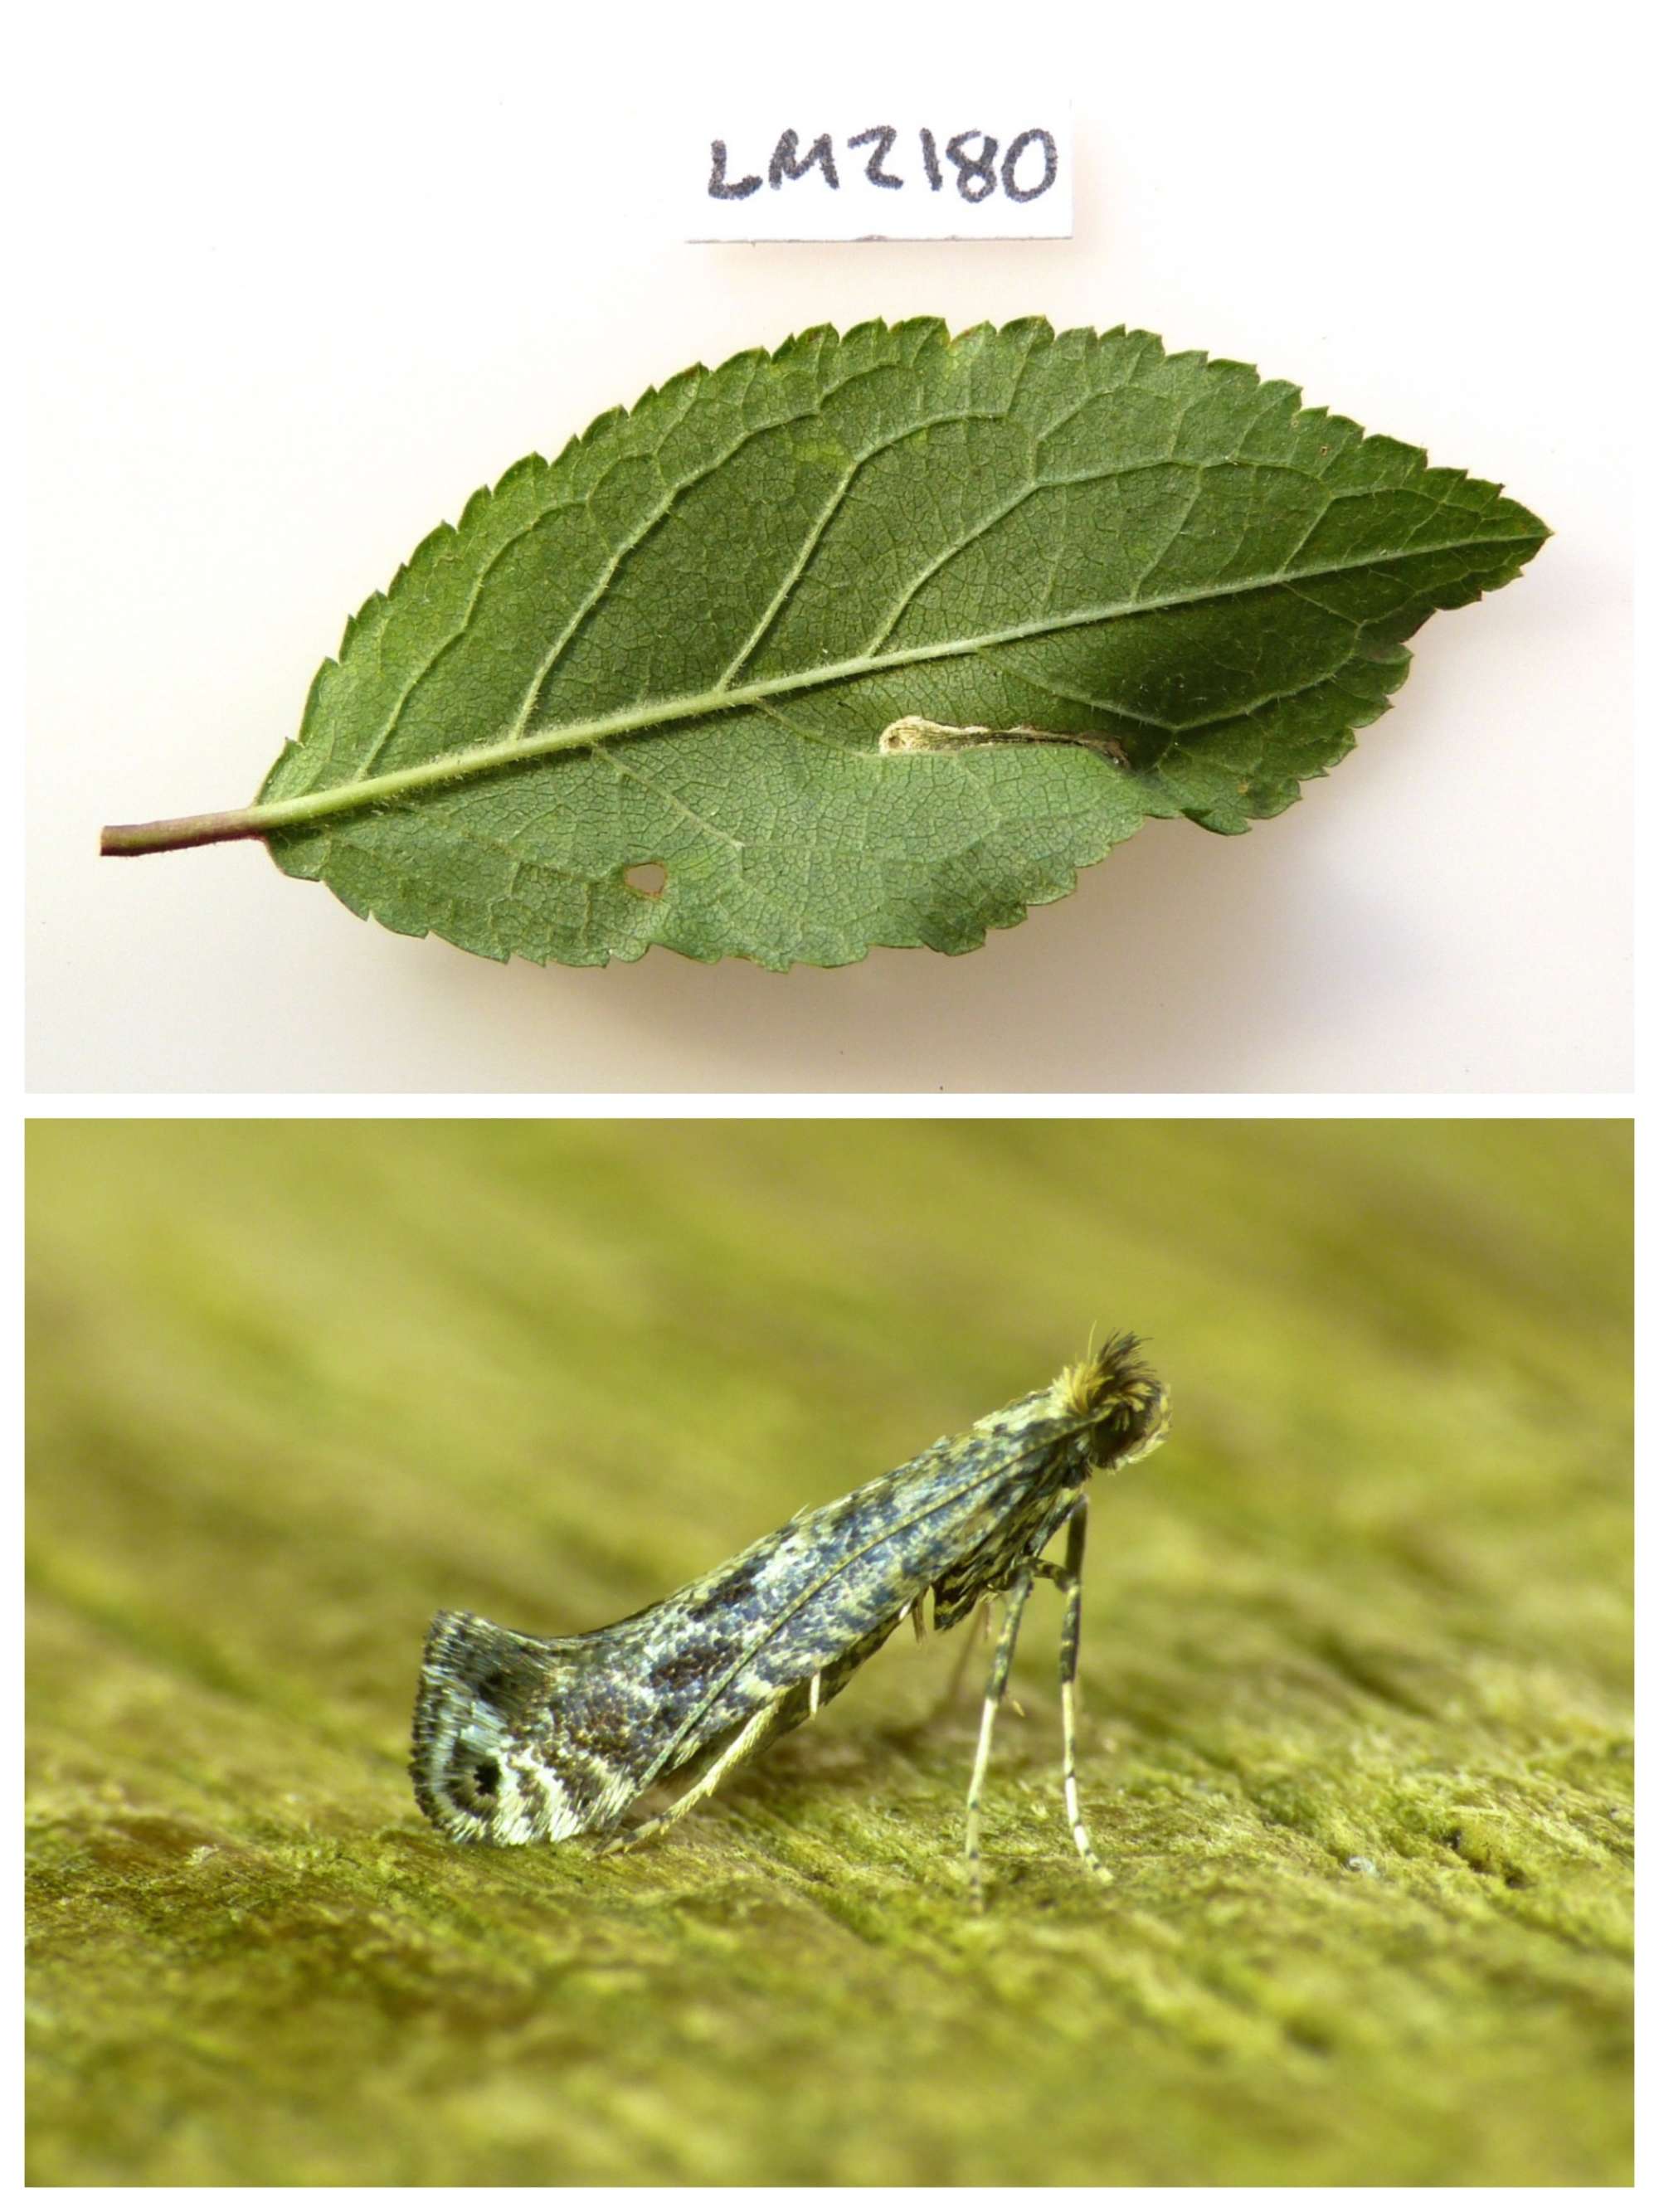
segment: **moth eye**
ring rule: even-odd
[[[501,1778],[501,1771],[498,1763],[492,1759],[480,1761],[474,1769],[475,1782],[481,1795],[492,1796],[497,1791]]]

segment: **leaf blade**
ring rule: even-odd
[[[1230,832],[1283,808],[1384,708],[1408,665],[1402,642],[1432,613],[1508,582],[1544,539],[1543,526],[1499,491],[1316,409],[1238,365],[1164,352],[1146,334],[1053,332],[1034,322],[962,334],[930,322],[819,332],[682,376],[592,426],[551,465],[532,456],[423,544],[387,593],[368,601],[314,683],[301,733],[267,777],[260,804],[314,816],[271,828],[273,857],[398,931],[439,933],[477,952],[592,964],[665,945],[696,957],[839,964],[883,942],[963,951],[1052,897],[1150,816],[1178,813]],[[882,752],[882,732],[915,716],[955,728],[1104,737],[1112,748],[996,743],[922,755]],[[667,872],[661,890],[641,894],[629,874],[647,862]]]

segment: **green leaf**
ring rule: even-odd
[[[489,955],[594,964],[665,945],[692,957],[842,964],[880,944],[963,951],[1052,898],[1149,817],[1178,814],[1224,833],[1282,810],[1382,712],[1409,665],[1404,642],[1430,615],[1510,581],[1547,532],[1500,490],[1301,402],[1295,388],[1136,333],[1053,332],[1039,320],[962,334],[922,321],[808,331],[777,349],[690,371],[595,424],[551,464],[532,456],[424,542],[387,592],[368,601],[313,683],[302,726],[245,813],[108,836],[107,850],[257,834],[289,874],[325,881],[355,912]]]

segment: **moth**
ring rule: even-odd
[[[808,1509],[698,1581],[608,1627],[550,1639],[507,1630],[470,1613],[440,1612],[427,1637],[414,1723],[411,1772],[421,1809],[456,1842],[514,1844],[592,1833],[629,1844],[663,1832],[709,1795],[738,1765],[825,1705],[908,1616],[918,1626],[930,1592],[934,1630],[947,1631],[991,1597],[1004,1601],[967,1799],[965,1852],[973,1901],[981,1903],[981,1807],[992,1741],[1026,1603],[1037,1580],[1053,1582],[1064,1596],[1060,1650],[1064,1797],[1070,1832],[1085,1866],[1109,1881],[1080,1815],[1076,1768],[1076,1688],[1089,1480],[1140,1459],[1163,1440],[1169,1421],[1168,1393],[1139,1361],[1138,1340],[1125,1334],[1034,1391],[832,1504]],[[701,1760],[708,1762],[666,1812],[624,1827],[627,1814],[647,1789]],[[1064,1531],[1064,1563],[1043,1555]]]

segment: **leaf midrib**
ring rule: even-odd
[[[1537,532],[1487,533],[1335,561],[1043,617],[992,631],[858,656],[732,687],[649,701],[581,722],[559,724],[530,736],[514,736],[377,775],[254,805],[246,815],[249,827],[258,835],[382,806],[392,800],[655,728],[712,718],[799,692],[971,654],[1071,630],[1368,569],[1384,569],[1405,559],[1537,543]]]

